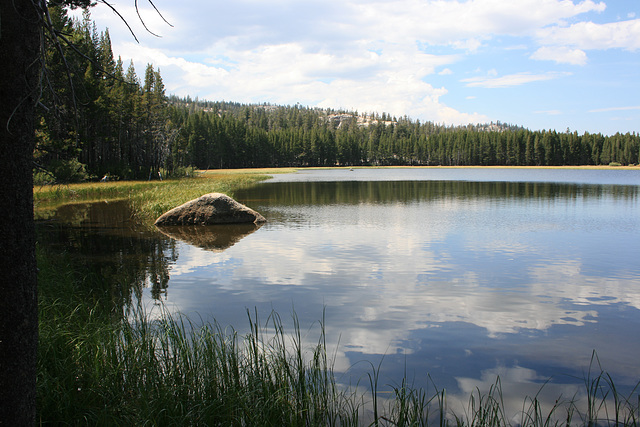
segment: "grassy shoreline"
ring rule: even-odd
[[[36,217],[42,212],[56,208],[61,205],[71,203],[85,203],[94,201],[113,200],[129,200],[136,220],[149,224],[160,215],[170,209],[204,194],[214,192],[219,192],[227,194],[232,197],[235,190],[248,186],[269,178],[271,174],[278,173],[274,170],[248,170],[218,171],[202,171],[196,177],[173,180],[155,181],[121,181],[86,183],[50,186],[42,186],[34,187],[34,208]]]
[[[233,197],[234,190],[266,179],[275,174],[292,173],[305,168],[278,168],[234,169],[214,169],[197,171],[197,177],[160,181],[116,181],[34,186],[33,190],[35,210],[50,209],[67,203],[122,199],[130,199],[139,217],[147,221],[169,209],[208,192],[223,192]],[[311,170],[352,169],[385,169],[392,168],[415,169],[532,169],[601,170],[640,170],[640,166],[597,166],[586,165],[582,166],[386,166],[318,167],[306,168]]]
[[[620,395],[610,376],[595,363],[593,374],[584,379],[585,405],[571,397],[559,397],[555,405],[543,408],[538,396],[525,397],[516,423],[507,412],[497,378],[495,387],[473,393],[464,412],[453,413],[449,408],[445,390],[428,391],[411,387],[405,378],[383,400],[375,366],[362,382],[369,390],[338,386],[325,343],[323,318],[315,346],[303,348],[300,325],[296,322],[293,331],[286,331],[276,312],[263,323],[248,312],[251,333],[240,337],[232,328],[212,323],[196,325],[185,317],[165,315],[155,319],[134,306],[124,307],[109,303],[95,290],[109,286],[101,278],[78,271],[64,254],[40,247],[38,251],[39,280],[40,338],[38,365],[38,419],[44,425],[246,425],[250,426],[279,425],[303,426],[416,425],[462,426],[640,425],[640,400],[637,387],[630,395]],[[172,181],[92,183],[37,190],[36,207],[41,209],[65,203],[110,199],[129,199],[141,222],[150,223],[159,213],[208,192],[217,191],[232,195],[235,190],[256,183],[281,170],[249,170],[202,171],[199,177]]]
[[[308,330],[293,317],[293,328],[286,331],[278,314],[273,312],[263,323],[254,313],[246,312],[251,331],[241,336],[231,327],[212,322],[197,324],[182,315],[151,316],[135,304],[125,307],[110,306],[93,294],[92,289],[105,285],[99,277],[84,277],[69,269],[70,264],[64,253],[51,253],[39,248],[40,314],[37,389],[38,420],[41,425],[141,425],[308,426],[541,426],[597,425],[636,426],[640,424],[638,388],[626,395],[619,392],[610,376],[601,368],[595,353],[580,396],[558,396],[555,403],[544,402],[537,394],[524,397],[517,414],[504,403],[513,397],[504,395],[499,377],[488,390],[475,390],[462,409],[454,411],[446,390],[435,387],[427,389],[413,387],[406,377],[394,385],[383,384],[379,376],[379,367],[372,365],[370,371],[350,386],[339,385],[325,341],[325,319],[319,320],[318,337],[306,346]]]

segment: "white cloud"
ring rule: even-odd
[[[359,16],[358,25],[365,24],[364,33],[377,29],[376,34],[391,35],[392,40],[412,40],[417,39],[434,44],[452,44],[464,49],[476,48],[479,42],[497,35],[526,35],[539,28],[556,23],[583,13],[594,11],[599,12],[605,9],[604,3],[595,3],[591,1],[583,1],[576,5],[569,1],[547,0],[523,0],[506,2],[498,0],[443,1],[426,2],[418,0],[402,0],[390,2],[355,1],[351,3]]]
[[[209,66],[202,63],[189,61],[181,57],[169,56],[159,49],[147,48],[135,43],[127,42],[117,47],[117,51],[119,51],[124,58],[133,59],[138,74],[144,70],[144,66],[149,63],[153,64],[156,69],[160,68],[164,83],[173,88],[173,92],[181,92],[178,89],[183,87],[188,88],[199,88],[210,87],[225,78],[229,73],[225,69]]]
[[[539,29],[537,33],[537,37],[543,45],[562,46],[573,46],[583,50],[600,49],[611,49],[616,48],[634,51],[640,49],[640,19],[602,24],[598,24],[591,22],[580,22],[567,27],[556,26]]]
[[[569,382],[563,383],[561,378],[554,378],[554,381],[545,382],[547,378],[531,369],[516,365],[512,367],[498,365],[494,368],[482,370],[480,378],[462,377],[455,377],[460,391],[447,395],[447,402],[452,413],[465,414],[469,407],[470,397],[479,392],[485,395],[489,395],[490,391],[496,392],[497,383],[502,412],[507,421],[517,424],[523,423],[523,401],[526,397],[530,399],[535,398],[541,412],[547,413],[549,411],[550,420],[560,421],[563,402],[558,400],[559,396],[571,396],[574,404],[582,410],[585,394],[580,386]],[[555,408],[555,413],[550,409]]]
[[[490,120],[485,114],[451,109],[446,93],[458,94],[460,82],[448,81],[446,87],[436,87],[429,79],[433,74],[449,75],[454,62],[458,76],[478,67],[486,70],[485,55],[489,52],[500,55],[522,69],[531,69],[525,62],[533,60],[586,66],[589,50],[616,48],[635,50],[640,42],[639,19],[600,25],[585,21],[585,14],[601,13],[607,8],[603,2],[558,0],[436,0],[432,1],[416,0],[308,0],[304,2],[284,0],[268,4],[251,0],[240,0],[223,4],[199,1],[188,7],[171,1],[157,6],[173,27],[168,26],[148,4],[141,4],[141,13],[149,29],[162,37],[155,37],[144,30],[133,8],[126,6],[118,7],[141,40],[135,47],[125,24],[107,8],[99,6],[91,10],[99,29],[109,26],[116,55],[133,60],[139,73],[148,62],[160,67],[168,93],[218,100],[222,99],[244,102],[302,103],[306,105],[384,111],[431,121],[453,120],[452,124]],[[460,81],[463,87],[516,87],[527,82],[552,80],[562,75],[542,70],[535,73],[517,73],[491,79],[477,78]]]
[[[465,79],[462,80],[467,86],[472,87],[495,88],[504,88],[522,85],[527,83],[550,80],[571,75],[571,73],[563,72],[549,72],[540,74],[536,74],[528,72],[524,72],[520,73],[512,74],[500,77],[484,76]]]
[[[470,39],[454,41],[450,44],[457,49],[464,50],[471,52],[476,52],[482,45],[481,39],[473,38],[468,38]]]
[[[587,56],[585,52],[579,49],[573,49],[561,46],[555,47],[543,46],[531,55],[530,59],[541,60],[547,60],[554,61],[557,63],[565,63],[575,65],[585,65],[587,62]]]
[[[626,106],[624,107],[613,107],[597,109],[589,110],[590,113],[608,112],[617,111],[625,111],[636,110],[640,110],[640,106]]]
[[[215,66],[188,61],[178,57],[169,57],[161,51],[142,47],[132,43],[123,44],[119,49],[139,63],[151,62],[162,69],[163,78],[167,87],[186,89],[176,91],[180,95],[188,95],[188,87],[206,89],[205,97],[209,99],[230,99],[240,102],[271,102],[285,104],[296,102],[314,106],[351,109],[361,111],[383,111],[399,116],[409,114],[415,118],[428,117],[432,121],[460,124],[487,121],[486,117],[480,114],[459,112],[442,104],[439,98],[448,92],[442,88],[436,88],[423,80],[424,76],[435,73],[436,68],[458,61],[458,57],[454,55],[429,55],[407,47],[385,46],[381,54],[367,50],[354,51],[348,54],[325,51],[310,52],[304,45],[294,42],[276,45],[266,45],[250,50],[235,50],[221,42],[209,53],[222,59],[217,59]]]

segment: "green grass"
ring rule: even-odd
[[[268,178],[267,173],[273,173],[272,170],[260,169],[256,170],[248,169],[244,170],[220,171],[202,171],[197,177],[175,180],[153,181],[126,181],[102,182],[34,187],[34,201],[36,216],[43,216],[46,211],[54,209],[63,204],[107,200],[128,199],[138,220],[147,224],[152,223],[159,216],[166,211],[207,193],[216,192],[224,193],[232,197],[235,190],[255,183]]]
[[[342,426],[372,425],[387,426],[463,426],[638,425],[640,421],[637,389],[627,396],[620,394],[610,376],[602,370],[595,355],[583,385],[586,402],[560,396],[552,408],[543,408],[537,395],[524,400],[518,422],[513,423],[506,409],[499,377],[488,391],[478,390],[471,395],[464,411],[457,413],[448,410],[447,393],[434,386],[432,391],[414,387],[405,378],[387,394],[380,392],[389,387],[380,383],[380,366],[374,366],[351,387],[338,385],[325,340],[324,319],[320,319],[316,344],[304,347],[308,339],[294,314],[292,330],[288,331],[277,312],[261,323],[256,313],[248,313],[249,333],[240,336],[233,328],[213,323],[195,323],[186,317],[163,312],[158,316],[150,316],[138,307],[105,300],[105,294],[94,290],[101,285],[99,276],[83,277],[71,269],[65,254],[48,252],[39,247],[40,285],[40,339],[38,365],[38,420],[44,425],[131,425]]]
[[[34,203],[36,208],[54,206],[71,202],[81,202],[106,199],[114,199],[127,198],[130,194],[143,191],[163,183],[162,182],[150,181],[114,181],[112,182],[98,182],[57,185],[50,185],[34,186]]]
[[[155,220],[159,216],[165,212],[188,201],[212,192],[219,192],[233,197],[236,189],[249,186],[269,177],[267,175],[252,173],[219,174],[203,173],[201,177],[168,182],[134,193],[130,196],[131,206],[141,220],[146,222]]]
[[[273,313],[262,323],[256,314],[248,313],[249,332],[241,336],[232,328],[214,322],[197,324],[187,317],[162,312],[160,316],[152,316],[136,306],[125,304],[102,278],[77,270],[67,255],[38,247],[40,332],[37,385],[38,420],[43,425],[117,425],[348,426],[370,425],[379,426],[473,426],[640,425],[638,386],[628,395],[620,393],[610,375],[602,369],[596,355],[592,357],[591,368],[584,378],[583,401],[574,396],[560,397],[551,408],[544,408],[537,395],[525,398],[517,422],[508,414],[499,377],[489,390],[477,390],[469,398],[466,409],[455,413],[449,409],[447,392],[433,384],[433,391],[413,386],[405,377],[396,387],[380,383],[381,366],[372,366],[364,378],[356,378],[353,386],[338,385],[325,340],[324,319],[320,320],[315,345],[304,347],[308,340],[294,314],[292,330],[287,331],[278,313]],[[232,195],[234,190],[262,179],[264,175],[253,173],[208,173],[199,178],[176,181],[89,184],[36,190],[38,203],[59,203],[71,200],[98,200],[106,198],[129,198],[142,221],[149,222],[166,210],[208,192],[217,191]]]
[[[91,285],[85,281],[99,278],[79,278],[68,270],[64,254],[52,254],[39,250],[40,280],[40,340],[38,364],[38,416],[41,424],[101,425],[355,425],[357,413],[338,406],[349,403],[336,387],[324,348],[324,331],[320,333],[317,346],[303,349],[301,332],[292,337],[286,334],[278,315],[274,312],[263,326],[254,314],[248,316],[251,332],[241,337],[232,328],[224,328],[216,323],[196,325],[187,318],[164,313],[156,321],[136,307],[119,308],[117,304],[109,305],[93,298]]]

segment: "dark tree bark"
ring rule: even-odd
[[[38,335],[37,271],[35,251],[35,228],[33,216],[33,158],[35,143],[35,109],[40,99],[44,66],[43,38],[46,33],[56,43],[60,42],[48,16],[47,3],[76,8],[88,8],[98,3],[104,4],[119,16],[128,27],[127,23],[114,7],[104,0],[0,0],[0,210],[0,309],[0,426],[31,426],[36,424],[36,370]],[[152,0],[147,0],[149,4],[155,8]],[[134,5],[138,12],[138,1]]]
[[[37,318],[37,276],[35,253],[35,234],[33,216],[33,194],[32,173],[34,142],[34,110],[39,96],[41,24],[41,15],[35,6],[36,0],[3,0],[0,4],[0,205],[3,211],[0,215],[0,237],[1,241],[0,266],[0,425],[21,426],[35,425],[36,415],[36,361],[38,325]]]

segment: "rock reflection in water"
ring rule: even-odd
[[[246,224],[226,224],[203,226],[162,226],[158,228],[162,233],[172,238],[209,251],[220,252],[224,251],[261,227],[261,224],[250,223]]]
[[[160,294],[169,310],[230,325],[241,335],[246,329],[246,309],[262,314],[296,312],[301,325],[313,325],[326,311],[326,341],[334,368],[346,381],[367,377],[371,365],[377,366],[381,384],[393,384],[407,374],[418,386],[446,388],[452,406],[467,403],[469,391],[489,389],[499,375],[508,408],[522,408],[523,394],[534,394],[552,406],[558,396],[575,396],[594,349],[618,388],[625,393],[635,387],[639,372],[637,331],[640,327],[639,215],[640,186],[626,183],[598,184],[591,178],[567,185],[552,179],[552,172],[538,176],[550,182],[527,182],[533,172],[519,169],[517,180],[484,169],[474,181],[466,172],[457,180],[446,180],[437,169],[413,170],[417,180],[391,180],[388,173],[405,174],[404,170],[370,170],[366,181],[363,169],[348,173],[349,181],[310,181],[311,174],[328,175],[327,171],[304,171],[307,182],[268,182],[236,192],[237,199],[262,213],[270,221],[248,239],[239,241],[258,229],[255,225],[194,227],[130,230],[127,212],[116,213],[112,220],[101,222],[112,206],[94,206],[72,214],[65,227],[56,230],[53,218],[42,222],[40,243],[78,256],[73,268],[91,268],[117,291],[122,283],[155,302]],[[314,334],[309,332],[304,349],[317,344]],[[497,182],[487,182],[489,172]]]

